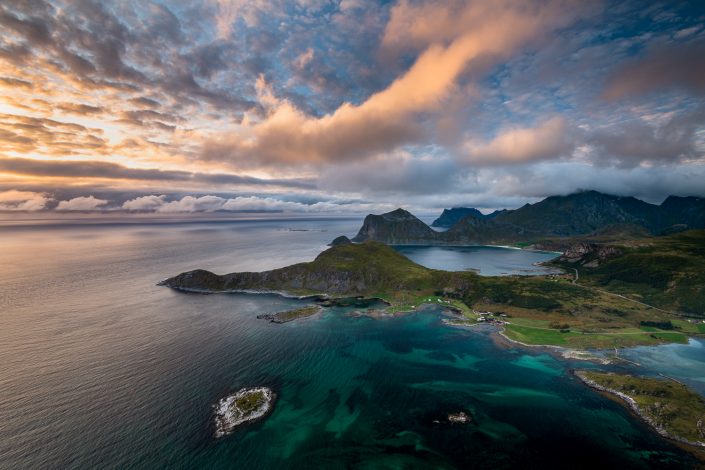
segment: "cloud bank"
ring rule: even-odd
[[[0,211],[82,210],[145,212],[271,211],[343,213],[401,206],[431,211],[449,205],[479,205],[484,208],[514,207],[554,193],[589,189],[632,194],[656,201],[670,193],[704,196],[705,122],[704,88],[705,12],[696,1],[656,3],[645,9],[642,1],[506,0],[483,2],[413,0],[318,2],[299,0],[217,0],[187,3],[168,0],[159,3],[103,1],[0,2],[0,119]]]

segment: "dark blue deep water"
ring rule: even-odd
[[[269,220],[185,223],[94,224],[54,223],[0,227],[0,468],[406,468],[686,468],[692,464],[690,456],[657,436],[619,405],[585,388],[568,371],[577,366],[537,350],[507,349],[494,341],[491,329],[468,330],[443,326],[440,312],[432,309],[395,318],[373,318],[356,314],[352,308],[332,308],[318,316],[281,325],[255,319],[257,315],[305,303],[269,295],[188,295],[154,285],[164,277],[198,266],[218,272],[267,269],[311,259],[337,234],[353,235],[360,220]],[[224,439],[213,439],[212,404],[231,391],[255,385],[271,386],[279,396],[274,411],[265,421],[243,427]],[[471,425],[443,424],[448,413],[462,410],[473,416]],[[660,365],[657,347],[646,351],[656,367]],[[694,347],[694,362],[703,364],[702,345]]]

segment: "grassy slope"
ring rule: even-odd
[[[659,323],[673,318],[667,314],[606,293],[572,284],[569,279],[555,279],[540,277],[483,277],[471,272],[451,272],[428,269],[413,262],[388,246],[377,242],[336,246],[324,251],[313,261],[263,273],[250,273],[221,276],[200,273],[198,279],[222,287],[221,279],[239,279],[239,288],[287,291],[296,294],[328,294],[339,297],[350,296],[380,297],[391,304],[390,311],[407,311],[425,303],[443,301],[444,305],[455,307],[468,319],[476,319],[472,309],[496,312],[503,321],[510,321],[505,330],[508,337],[525,343],[559,345],[577,348],[612,347],[686,341],[686,334],[702,333],[699,326],[682,320],[673,320],[675,329],[667,331],[652,327],[642,328],[641,322]]]
[[[581,371],[583,376],[606,388],[623,393],[635,400],[642,414],[648,417],[656,425],[672,435],[686,439],[692,442],[705,441],[705,424],[698,429],[698,420],[705,422],[705,399],[685,386],[672,381],[618,374]]]
[[[562,267],[579,269],[581,283],[590,285],[627,296],[667,310],[678,311],[705,318],[705,230],[692,230],[664,237],[642,238],[619,243],[623,252],[621,256],[606,261],[596,268],[586,268],[562,263]]]
[[[666,314],[622,299],[574,285],[565,279],[556,280],[539,277],[483,277],[471,272],[448,272],[428,269],[412,262],[386,245],[369,242],[361,245],[345,245],[325,252],[306,268],[311,270],[340,271],[358,273],[373,287],[366,294],[383,298],[391,303],[390,311],[405,311],[425,303],[436,303],[440,300],[458,309],[469,319],[475,318],[472,309],[502,313],[509,316],[500,318],[511,323],[506,328],[506,333],[510,338],[529,344],[559,345],[577,348],[604,347],[622,347],[640,344],[656,344],[666,342],[686,342],[688,334],[699,333],[697,326],[683,321],[675,326],[679,330],[669,331],[641,327],[641,321],[662,321],[669,318]]]

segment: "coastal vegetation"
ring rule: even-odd
[[[680,312],[695,318],[705,318],[705,230],[692,230],[660,237],[645,237],[629,239],[610,245],[617,251],[614,255],[598,262],[594,253],[586,253],[581,259],[569,260],[562,257],[553,264],[566,269],[577,270],[581,284],[604,290],[669,311]]]
[[[576,375],[587,384],[594,388],[619,398],[628,405],[660,434],[690,445],[705,447],[705,399],[701,396],[684,385],[673,380],[634,376],[630,375],[588,371],[577,371]]]
[[[323,295],[335,298],[350,297],[379,298],[387,302],[386,313],[411,311],[429,303],[440,305],[461,315],[469,322],[479,321],[481,316],[475,311],[492,312],[489,318],[501,321],[507,338],[526,344],[563,346],[577,349],[592,348],[609,348],[669,342],[686,342],[688,336],[703,333],[701,324],[598,289],[573,283],[570,276],[520,276],[484,277],[468,271],[452,272],[429,269],[413,262],[390,247],[381,243],[370,241],[357,244],[348,243],[331,247],[320,254],[314,261],[260,273],[234,273],[221,276],[201,270],[184,273],[164,281],[163,285],[187,291],[232,292],[245,291],[268,292],[275,291],[296,296]],[[306,307],[269,318],[275,321],[286,321],[315,313],[313,308]]]

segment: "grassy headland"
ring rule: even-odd
[[[459,311],[467,320],[476,321],[481,317],[473,311],[493,312],[483,317],[500,319],[505,324],[505,335],[511,339],[528,344],[565,346],[577,349],[615,347],[672,342],[685,342],[688,335],[703,333],[701,326],[665,312],[595,289],[573,284],[569,276],[525,277],[521,276],[483,277],[471,272],[452,272],[429,269],[415,263],[388,246],[377,242],[367,242],[359,244],[345,244],[328,248],[313,261],[261,273],[234,273],[221,276],[201,270],[183,273],[162,283],[175,289],[216,292],[251,291],[277,291],[293,295],[323,294],[333,297],[377,297],[389,302],[388,312],[410,311],[425,303],[435,303]]]
[[[586,371],[577,371],[576,375],[587,384],[592,387],[618,397],[626,403],[647,422],[662,435],[675,439],[683,443],[700,447],[705,447],[705,399],[682,384],[669,380],[634,376],[621,374]]]

